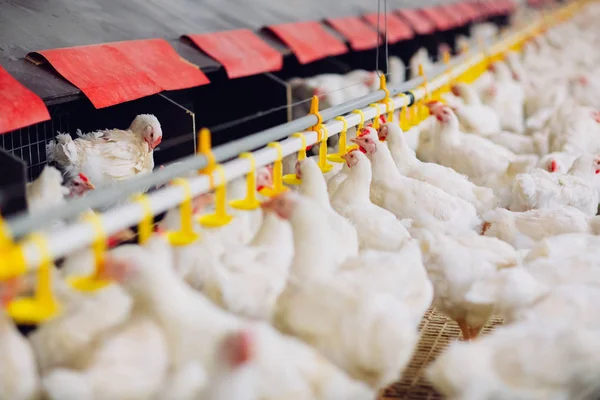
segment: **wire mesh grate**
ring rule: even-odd
[[[426,368],[439,355],[444,351],[451,342],[460,338],[460,329],[456,323],[431,307],[425,315],[420,326],[421,337],[410,362],[403,374],[401,380],[387,388],[383,393],[379,400],[439,400],[443,398],[432,386],[424,376]],[[497,325],[502,324],[502,319],[494,316],[483,329],[482,334],[488,333]]]
[[[65,114],[55,117],[51,120],[13,131],[0,135],[0,143],[1,147],[27,163],[27,174],[30,181],[34,179],[39,175],[46,164],[47,159],[46,154],[46,144],[56,136],[57,132],[70,133],[70,121],[68,115]]]

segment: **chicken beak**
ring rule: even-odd
[[[17,296],[21,289],[22,285],[22,277],[15,277],[7,280],[3,284],[0,296],[0,303],[3,308],[6,308],[15,297]]]
[[[267,200],[262,202],[260,206],[262,210],[267,211],[268,211],[272,210],[274,202],[274,198],[271,198]]]
[[[342,155],[342,158],[346,161],[347,161],[349,156],[350,152],[346,152],[346,153]]]
[[[94,190],[96,189],[95,185],[88,181],[87,183],[86,181],[87,188],[90,190]]]
[[[364,146],[364,138],[359,137],[355,137],[357,138],[353,138],[349,140],[359,146],[359,150],[364,154],[368,153],[367,152]]]
[[[439,101],[430,101],[425,104],[426,106],[432,114],[435,109],[443,104]]]

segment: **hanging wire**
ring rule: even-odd
[[[389,75],[389,52],[388,31],[387,0],[383,0],[384,2],[384,35],[385,57],[386,67],[385,76]],[[381,0],[378,0],[377,9],[377,34],[380,35],[381,4]],[[381,73],[379,69],[379,49],[380,47],[378,43],[376,50],[376,58],[375,69],[378,76],[381,76]]]
[[[389,74],[389,52],[388,31],[388,25],[387,4],[387,0],[384,0],[384,22],[385,28],[384,39],[385,47],[386,69],[386,74]]]

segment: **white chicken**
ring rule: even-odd
[[[341,250],[339,257],[336,262],[341,262],[346,258],[358,255],[359,242],[356,228],[343,216],[337,213],[332,207],[329,200],[327,186],[325,180],[321,171],[314,160],[309,157],[297,163],[296,174],[302,181],[299,187],[299,193],[309,197],[326,210],[327,218],[330,223],[338,228],[333,233],[337,244],[330,251]]]
[[[475,133],[484,136],[500,132],[501,128],[500,121],[494,109],[482,103],[477,92],[473,87],[463,83],[456,83],[451,88],[453,94],[463,100],[463,104],[452,107],[459,121],[461,129],[469,133]]]
[[[294,250],[291,230],[288,223],[271,213],[266,213],[260,228],[255,237],[248,245],[236,246],[226,246],[212,238],[201,237],[198,241],[186,246],[173,247],[173,252],[176,271],[190,286],[202,292],[221,307],[241,316],[254,319],[269,320],[278,297],[285,287]]]
[[[396,166],[389,149],[385,144],[380,142],[376,130],[371,127],[365,129],[363,133],[354,140],[367,155],[371,161],[373,173],[373,180],[371,186],[371,200],[376,204],[392,212],[398,218],[411,218],[417,227],[430,227],[434,229],[443,229],[449,232],[467,231],[480,228],[480,221],[473,205],[459,198],[455,197],[432,185],[410,178],[401,175]]]
[[[180,376],[190,369],[197,371],[186,384],[190,392],[180,395],[179,399],[194,399],[199,397],[205,381],[204,369],[209,376],[219,367],[213,355],[216,347],[228,335],[239,330],[250,330],[256,342],[255,363],[257,370],[258,399],[304,398],[321,399],[368,399],[373,397],[373,392],[362,384],[352,380],[312,349],[295,339],[283,336],[265,323],[250,323],[219,309],[201,294],[190,288],[174,274],[170,246],[163,237],[155,236],[149,240],[144,248],[132,245],[125,245],[115,249],[107,259],[105,267],[107,275],[119,279],[134,298],[135,307],[158,324],[165,334],[170,356],[170,374]]]
[[[491,134],[485,137],[494,143],[495,143],[504,147],[515,154],[523,155],[530,154],[544,154],[547,146],[546,141],[546,135],[539,133],[535,133],[530,136],[504,131],[496,133]]]
[[[36,331],[29,335],[29,340],[34,350],[41,373],[45,374],[56,368],[81,368],[92,357],[94,350],[93,345],[98,338],[121,325],[129,318],[132,305],[132,299],[118,287],[112,285],[96,292],[89,296],[76,292],[65,284],[56,280],[56,285],[62,284],[63,288],[57,287],[57,293],[62,301],[63,312],[59,316],[40,325]]]
[[[569,233],[545,238],[541,240],[530,250],[525,259],[526,262],[530,262],[539,258],[562,258],[576,256],[581,254],[585,254],[590,256],[595,255],[600,255],[600,236],[593,235],[588,233]],[[596,219],[597,217],[592,218]]]
[[[46,166],[38,178],[26,185],[26,199],[29,212],[33,212],[61,205],[66,203],[65,198],[83,195],[87,191],[95,189],[95,187],[84,174],[79,174],[69,182],[67,186],[63,186],[63,178],[61,173],[53,167]]]
[[[517,175],[514,182],[512,192],[512,199],[510,207],[511,211],[526,211],[532,209],[553,208],[559,206],[571,206],[580,210],[590,217],[596,215],[598,207],[598,193],[593,184],[593,177],[600,172],[600,157],[593,155],[582,155],[574,162],[568,174],[550,173],[539,168],[534,170],[530,173]]]
[[[482,232],[486,236],[495,237],[504,241],[518,249],[530,249],[541,239],[566,233],[585,233],[590,232],[589,216],[574,207],[560,207],[531,210],[524,212],[514,212],[501,208],[490,211],[482,216],[484,222]]]
[[[497,200],[497,206],[500,207],[508,208],[512,200],[512,189],[513,183],[517,175],[529,172],[535,165],[537,161],[537,157],[532,155],[522,155],[517,160],[510,162],[506,170],[502,173],[497,175],[493,175],[484,180],[483,185],[493,190]]]
[[[258,393],[258,372],[255,364],[255,358],[256,346],[254,338],[250,331],[241,330],[230,335],[223,340],[217,351],[217,361],[215,371],[208,379],[207,388],[204,389],[204,395],[200,398],[203,400],[228,400],[232,399],[247,400],[255,400],[259,398]],[[173,395],[168,392],[165,392],[168,396]]]
[[[2,363],[0,363],[0,389],[1,397],[5,399],[18,400],[33,400],[39,398],[40,388],[40,382],[34,352],[27,340],[23,337],[9,317],[2,311],[0,314],[0,338]],[[4,298],[3,303],[7,301],[12,299]]]
[[[436,162],[468,176],[470,180],[476,184],[484,184],[490,177],[505,173],[511,161],[515,160],[516,156],[508,150],[482,137],[475,135],[468,135],[459,131],[459,122],[453,111],[447,106],[437,103],[429,104],[431,112],[437,119],[437,128],[434,132],[435,147],[434,152],[429,154],[432,158],[423,161]]]
[[[168,358],[166,342],[162,332],[156,324],[146,317],[137,318],[133,317],[123,325],[106,337],[98,340],[95,344],[96,349],[88,360],[76,370],[60,369],[53,370],[43,378],[42,384],[47,397],[54,400],[135,399],[148,399],[158,393],[166,376],[168,365]]]
[[[126,180],[138,175],[151,172],[154,167],[153,151],[162,140],[162,132],[160,124],[155,116],[148,114],[137,115],[127,130],[112,129],[93,132],[86,134],[78,133],[78,138],[74,140],[69,134],[58,134],[54,141],[49,142],[46,149],[48,161],[56,163],[65,173],[69,178],[74,178],[80,173],[85,174],[90,180],[99,186],[109,185]]]
[[[546,171],[551,172],[568,173],[569,170],[574,162],[580,155],[561,152],[554,152],[541,157],[537,166],[539,168],[545,169]]]
[[[574,325],[567,323],[561,324],[547,323],[523,323],[499,328],[493,333],[474,342],[463,343],[455,342],[427,369],[427,376],[433,383],[436,389],[449,399],[478,400],[507,399],[542,399],[595,398],[598,392],[597,373],[600,368],[600,347],[597,340],[600,330],[589,328],[573,329]]]
[[[563,286],[586,286],[600,290],[600,264],[595,257],[587,255],[576,255],[572,256],[545,258],[539,258],[523,266],[503,270],[476,283],[467,295],[469,300],[482,306],[495,306],[496,312],[504,317],[508,323],[522,319],[546,297],[552,295]],[[565,320],[570,315],[564,315],[559,318]]]
[[[493,108],[500,119],[501,128],[517,133],[522,133],[524,129],[524,109],[525,95],[524,90],[519,83],[514,80],[511,72],[507,65],[501,61],[497,61],[489,66],[495,77],[495,82],[483,92],[483,102]]]
[[[369,197],[372,178],[370,163],[367,157],[357,150],[347,153],[344,157],[349,170],[347,179],[342,182],[331,201],[332,207],[342,216],[348,219],[356,228],[360,249],[368,249],[388,251],[399,250],[411,236],[401,221],[397,220],[395,215],[387,210],[372,203]]]
[[[492,189],[477,186],[468,180],[466,176],[460,174],[450,168],[434,163],[421,162],[416,156],[413,150],[409,148],[405,139],[404,134],[398,124],[391,123],[387,123],[382,126],[378,132],[379,138],[386,141],[395,163],[400,173],[405,176],[430,184],[439,188],[452,195],[460,198],[470,203],[476,207],[478,213],[482,213],[493,208],[497,202]]]
[[[413,242],[406,245],[398,253],[375,252],[367,251],[341,265],[336,265],[330,250],[334,244],[331,239],[333,227],[327,222],[322,207],[305,197],[289,193],[274,199],[273,209],[282,217],[289,219],[294,233],[294,244],[296,251],[292,268],[292,276],[286,289],[279,299],[275,321],[280,330],[296,335],[315,347],[337,365],[354,377],[369,383],[376,388],[381,388],[396,379],[410,358],[417,338],[416,327],[421,317],[431,302],[432,288],[422,264],[418,246]],[[386,314],[395,318],[385,318]]]
[[[593,153],[600,153],[600,115],[594,108],[580,106],[574,103],[566,102],[563,106],[558,108],[548,122],[550,131],[548,140],[550,152],[564,152],[576,154]]]
[[[416,236],[420,240],[426,268],[434,286],[434,306],[457,322],[465,339],[475,339],[494,311],[493,305],[486,304],[482,305],[470,301],[467,296],[472,286],[481,280],[493,275],[501,269],[514,267],[519,264],[519,258],[516,251],[512,246],[497,239],[469,234],[454,237],[431,231],[422,230],[415,232]]]

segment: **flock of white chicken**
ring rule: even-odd
[[[221,400],[375,400],[379,391],[400,378],[419,340],[418,325],[430,305],[457,322],[465,340],[455,342],[428,367],[427,377],[449,400],[597,398],[600,367],[600,315],[594,309],[600,298],[600,220],[596,217],[600,186],[600,120],[595,45],[600,42],[600,6],[590,4],[580,14],[525,44],[522,53],[510,52],[472,85],[456,83],[442,101],[428,103],[431,116],[415,129],[419,135],[415,153],[396,120],[365,128],[349,140],[359,147],[344,154],[344,162],[324,175],[314,157],[288,162],[286,169],[301,181],[297,190],[289,190],[264,200],[260,209],[248,211],[227,207],[234,220],[220,228],[205,228],[195,218],[211,208],[212,194],[193,199],[193,229],[200,236],[184,242],[171,240],[190,216],[182,209],[170,210],[144,245],[123,244],[107,252],[99,276],[116,283],[91,293],[78,292],[66,283],[69,277],[92,274],[99,261],[88,248],[73,254],[58,268],[52,267],[54,293],[62,307],[59,315],[43,323],[25,339],[5,315],[0,316],[0,398],[73,400],[192,399]],[[92,188],[87,175],[102,183],[144,170],[149,164],[127,163],[138,147],[147,153],[133,156],[147,160],[163,133],[153,120],[145,115],[129,129],[137,146],[120,148],[121,162],[109,177],[98,175],[103,169],[83,158],[114,151],[119,142],[108,130],[75,140],[61,136],[49,149],[68,177],[73,196]],[[5,305],[19,293],[32,293],[35,282],[33,275],[0,286],[0,297]],[[494,313],[505,317],[505,325],[480,338],[479,333]],[[246,195],[246,181],[236,180],[227,185],[227,198],[238,199]],[[257,187],[271,185],[273,170],[258,169]],[[42,191],[43,178],[27,192]],[[45,178],[57,175],[49,168]]]

